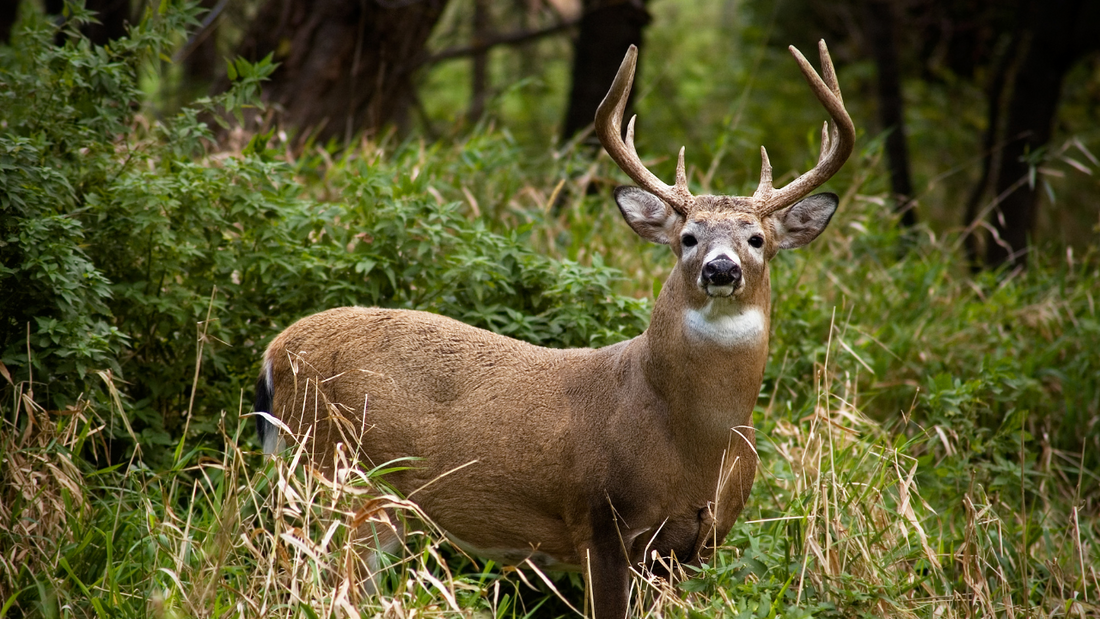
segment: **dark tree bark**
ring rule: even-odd
[[[644,27],[649,23],[650,17],[643,0],[585,0],[579,33],[574,45],[574,56],[570,97],[561,139],[566,141],[593,122],[596,110],[610,86],[629,46],[633,43],[641,48]]]
[[[281,122],[315,133],[320,140],[332,138],[348,140],[359,131],[376,132],[403,112],[413,98],[412,70],[423,58],[426,41],[443,10],[447,0],[420,0],[413,2],[382,0],[268,0],[250,25],[237,50],[237,54],[255,62],[272,53],[280,65],[264,88],[264,100],[279,110]]]
[[[1008,103],[1008,111],[1004,135],[1006,142],[994,184],[995,196],[1005,196],[994,211],[993,224],[995,236],[987,246],[987,266],[996,267],[1006,264],[1026,266],[1028,238],[1033,228],[1040,188],[1038,182],[1030,182],[1031,167],[1038,164],[1036,154],[1045,147],[1051,138],[1064,78],[1075,62],[1085,54],[1096,49],[1100,26],[1100,18],[1094,2],[1083,0],[1037,0],[1029,3],[1029,41],[1015,76],[1015,81]]]
[[[85,7],[90,10],[95,12],[98,23],[87,24],[82,30],[90,41],[98,45],[105,45],[110,41],[125,36],[126,28],[131,16],[130,0],[86,0]]]
[[[83,34],[93,43],[97,45],[105,45],[111,40],[125,36],[127,26],[131,17],[131,9],[130,0],[85,0],[85,8],[95,13],[96,23],[87,24],[81,29]],[[64,7],[64,0],[45,0],[45,10],[48,15],[62,15]],[[54,42],[59,45],[64,44],[64,36],[59,32]],[[5,0],[12,5],[19,4],[14,0]]]
[[[980,241],[981,233],[977,228],[981,218],[982,199],[989,191],[994,169],[1000,162],[1001,154],[997,144],[1002,132],[1004,100],[1008,85],[1010,71],[1015,65],[1019,50],[1024,25],[1022,10],[1020,20],[1011,35],[1008,44],[997,57],[986,93],[987,109],[987,125],[983,135],[981,159],[982,167],[979,179],[973,188],[968,199],[963,222],[965,226],[965,248],[967,260],[972,272],[981,270],[982,262]]]
[[[19,2],[15,0],[7,0],[0,3],[0,44],[7,44],[10,42],[12,30],[17,19],[18,13]]]
[[[209,87],[216,79],[220,68],[217,55],[217,16],[211,12],[219,8],[218,0],[201,0],[200,5],[205,11],[203,17],[203,27],[193,35],[194,40],[189,42],[189,47],[187,55],[183,60],[185,76],[190,87]]]
[[[864,0],[864,15],[866,30],[877,69],[877,87],[879,120],[883,129],[889,132],[886,138],[885,147],[890,176],[895,211],[901,213],[901,225],[909,228],[917,223],[912,201],[912,187],[898,60],[896,45],[895,18],[891,0]]]
[[[489,49],[485,48],[475,53],[472,58],[473,67],[471,89],[471,101],[467,116],[471,123],[478,121],[484,113],[488,97],[489,86],[488,79],[488,63]],[[488,40],[491,31],[489,5],[489,0],[475,0],[473,23],[473,47],[479,47]]]

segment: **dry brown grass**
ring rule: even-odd
[[[85,401],[65,411],[47,411],[35,402],[33,391],[24,383],[14,384],[6,368],[0,363],[0,373],[14,392],[14,404],[0,425],[0,525],[6,532],[7,544],[0,544],[0,571],[5,575],[0,582],[0,600],[7,600],[15,593],[16,579],[21,572],[42,573],[54,569],[53,561],[60,543],[71,540],[70,518],[82,516],[88,509],[83,475],[73,461],[71,452],[88,434],[98,432],[102,426],[89,430],[91,421]],[[70,417],[62,423],[61,417]]]

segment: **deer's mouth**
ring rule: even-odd
[[[707,296],[713,298],[726,298],[739,297],[745,288],[744,279],[738,279],[737,281],[726,284],[704,283],[702,287]]]

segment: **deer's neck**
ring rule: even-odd
[[[688,299],[689,285],[675,274],[666,283],[656,302],[650,326],[645,335],[645,346],[641,347],[641,364],[649,384],[668,405],[673,435],[684,451],[697,452],[701,458],[721,453],[738,431],[751,436],[752,410],[759,392],[767,356],[770,321],[770,293],[766,281],[749,295],[737,299],[717,298]]]

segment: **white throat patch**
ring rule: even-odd
[[[720,346],[729,348],[746,346],[758,343],[766,335],[764,314],[756,307],[746,308],[736,313],[725,313],[715,307],[715,300],[711,299],[700,309],[687,309],[684,314],[684,325],[687,332],[692,336]]]

